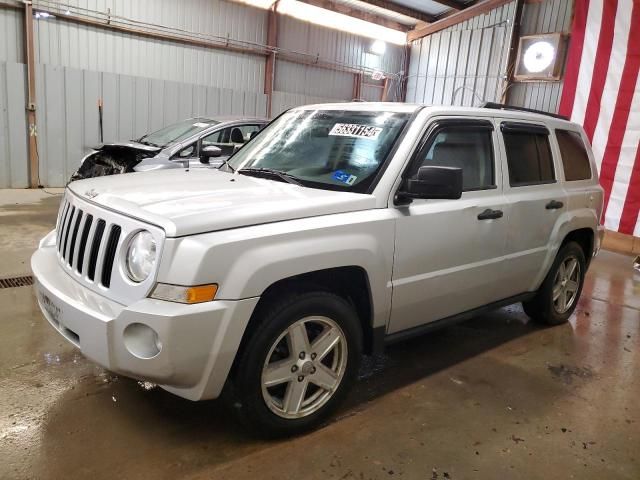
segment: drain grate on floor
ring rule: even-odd
[[[17,277],[0,279],[0,289],[20,287],[33,285],[33,276],[23,276],[21,277]]]

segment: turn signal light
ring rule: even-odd
[[[214,300],[218,288],[218,284],[213,284],[194,286],[180,286],[158,283],[151,294],[151,298],[168,301],[190,304],[202,303]]]

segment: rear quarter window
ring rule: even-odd
[[[564,172],[566,181],[574,181],[591,179],[592,175],[590,162],[586,148],[581,136],[578,132],[563,130],[556,130],[556,135],[561,154]]]

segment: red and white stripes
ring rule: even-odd
[[[563,90],[559,112],[570,116],[572,120],[582,124],[591,142],[600,174],[600,180],[605,192],[605,206],[604,223],[607,228],[627,234],[640,235],[640,130],[640,0],[575,0],[574,17]]]

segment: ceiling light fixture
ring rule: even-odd
[[[279,0],[277,9],[279,13],[291,16],[304,21],[325,27],[343,31],[381,41],[398,45],[405,45],[407,41],[406,32],[396,30],[326,9],[295,0]],[[264,9],[269,9],[274,4],[274,0],[237,0],[242,3]]]
[[[382,40],[378,39],[373,42],[372,43],[370,47],[370,52],[377,55],[384,55],[384,54],[386,50],[386,43]]]

